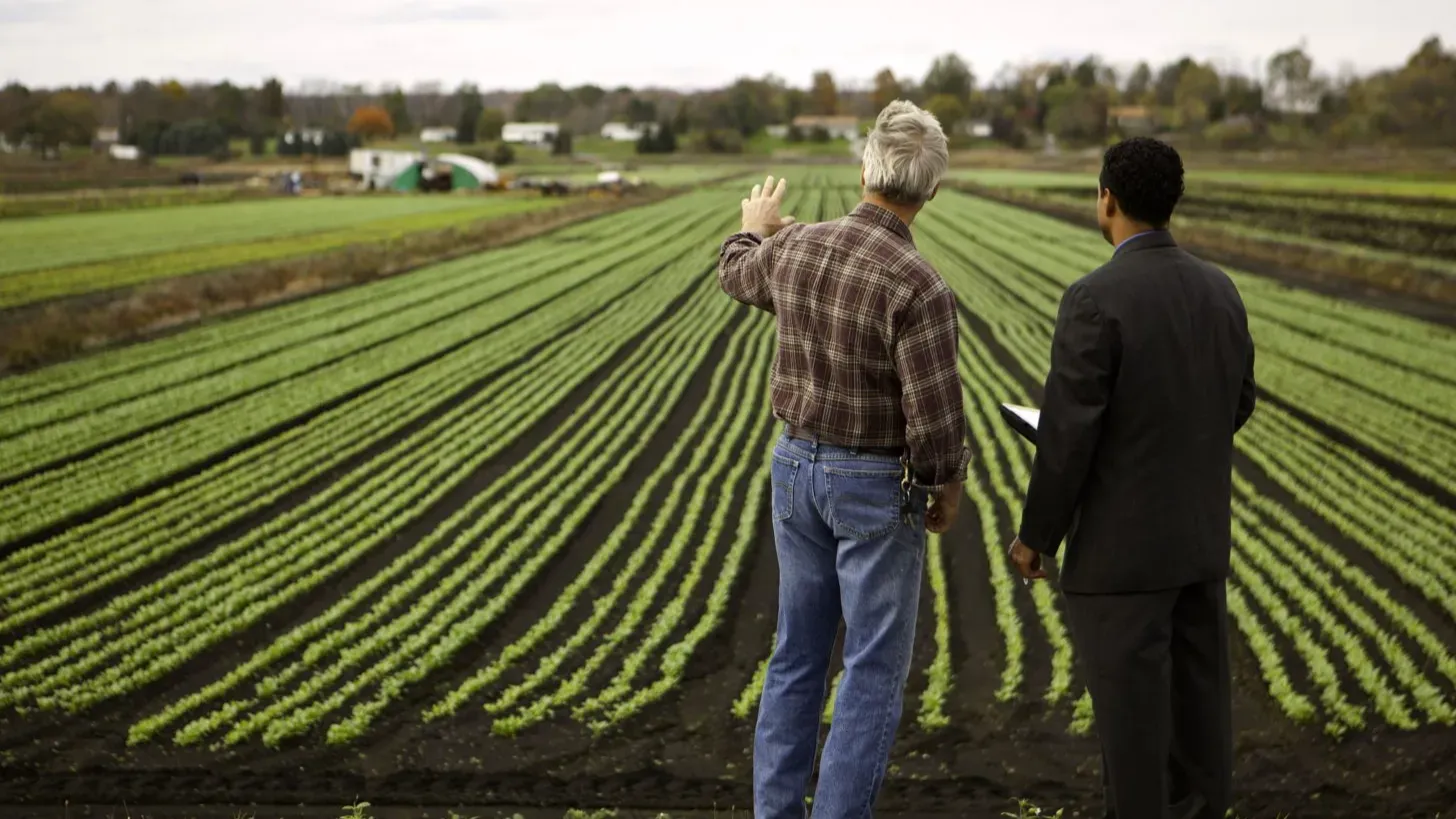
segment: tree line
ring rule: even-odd
[[[313,83],[288,91],[274,78],[257,87],[140,80],[124,86],[31,89],[17,82],[0,89],[0,138],[45,152],[61,144],[89,144],[99,124],[118,127],[122,141],[153,153],[212,153],[237,138],[258,142],[305,129],[328,132],[331,148],[364,139],[414,135],[422,126],[454,126],[459,143],[492,142],[507,121],[557,121],[567,133],[594,133],[609,121],[656,125],[638,148],[645,152],[671,151],[683,142],[692,150],[733,152],[768,125],[792,122],[798,115],[846,115],[868,120],[890,100],[906,97],[929,108],[962,143],[977,135],[1012,146],[1032,145],[1049,136],[1064,144],[1100,144],[1132,132],[1151,132],[1210,147],[1245,148],[1268,145],[1437,147],[1456,144],[1456,53],[1431,36],[1401,66],[1365,74],[1325,71],[1300,44],[1275,55],[1255,74],[1226,70],[1188,56],[1158,67],[1145,62],[1123,73],[1093,54],[1081,60],[1008,66],[989,79],[978,78],[959,54],[936,57],[923,77],[904,77],[882,69],[869,88],[841,88],[830,72],[816,72],[804,88],[774,76],[740,78],[725,88],[701,92],[545,84],[524,92],[484,92],[473,83],[448,91],[436,82],[381,90]]]

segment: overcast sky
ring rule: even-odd
[[[723,85],[742,75],[776,74],[797,85],[807,85],[814,69],[830,69],[841,81],[866,83],[881,66],[919,79],[936,54],[956,50],[986,79],[1005,63],[1078,57],[1093,51],[1118,64],[1167,61],[1186,54],[1246,69],[1303,38],[1319,66],[1332,71],[1346,65],[1362,70],[1397,65],[1428,35],[1440,34],[1448,47],[1456,47],[1456,0],[1149,0],[1115,3],[1092,0],[915,0],[750,0],[746,2],[688,0],[227,0],[0,0],[0,78],[44,86],[151,78],[255,83],[276,74],[292,89],[308,79],[366,83],[440,81],[450,88],[467,79],[487,89],[532,87],[544,81],[698,89]]]

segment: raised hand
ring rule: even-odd
[[[786,190],[786,179],[779,179],[776,186],[773,175],[769,175],[763,185],[755,185],[749,197],[742,200],[742,231],[755,233],[766,238],[795,222],[794,216],[780,217],[780,209]]]

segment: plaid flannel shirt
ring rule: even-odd
[[[766,240],[752,232],[729,236],[720,249],[719,281],[726,293],[741,302],[776,314],[778,347],[770,378],[774,416],[833,445],[908,449],[916,483],[931,490],[965,479],[968,459],[961,387],[957,367],[957,324],[955,296],[935,270],[917,253],[908,226],[888,210],[866,203],[841,219],[824,223],[792,225]]]

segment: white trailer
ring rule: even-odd
[[[363,188],[370,189],[386,190],[398,175],[415,164],[426,159],[425,153],[420,152],[393,150],[355,149],[350,152],[349,161],[349,173],[360,181]]]

